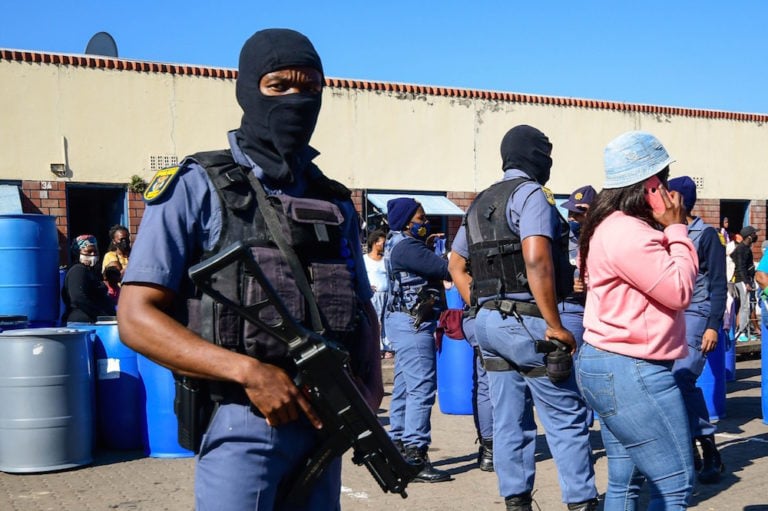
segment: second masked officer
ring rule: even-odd
[[[385,317],[385,329],[395,352],[395,366],[394,385],[390,407],[390,437],[402,447],[407,460],[424,463],[424,468],[416,477],[415,482],[442,482],[452,479],[448,472],[436,469],[431,465],[427,453],[431,440],[431,413],[435,400],[437,383],[436,370],[435,331],[441,310],[445,308],[443,280],[450,280],[446,260],[427,247],[425,242],[429,234],[429,227],[425,212],[420,203],[411,198],[403,197],[390,200],[387,204],[387,218],[390,229],[385,246],[384,256],[390,290]]]
[[[551,193],[543,187],[550,177],[552,145],[546,135],[534,127],[521,124],[508,131],[500,143],[504,179],[480,193],[471,206],[452,246],[451,272],[458,287],[471,285],[471,301],[480,307],[474,328],[489,376],[494,421],[493,440],[493,458],[501,495],[508,511],[531,511],[534,485],[536,430],[533,413],[534,404],[546,432],[546,438],[557,467],[563,499],[569,510],[591,511],[598,508],[587,422],[587,410],[569,366],[573,363],[568,353],[575,349],[574,336],[562,324],[556,303],[572,290],[574,270],[568,258],[568,226],[557,210]],[[554,338],[568,347],[550,358],[551,367],[544,371],[547,355],[541,352],[547,345],[535,341]]]

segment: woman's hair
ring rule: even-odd
[[[367,252],[370,252],[378,239],[382,238],[386,239],[386,234],[384,230],[378,229],[377,230],[371,231],[368,235],[366,243]]]
[[[129,234],[131,234],[127,227],[117,224],[111,227],[108,232],[109,239],[109,243],[107,251],[114,251],[118,248],[115,245],[113,240],[116,233],[120,231],[124,231]]]
[[[626,187],[601,190],[592,204],[581,228],[579,240],[579,256],[580,260],[579,271],[583,279],[587,277],[586,272],[590,241],[598,226],[609,216],[616,211],[620,211],[627,215],[640,219],[653,227],[658,224],[653,217],[652,210],[645,197],[645,180]],[[668,166],[656,175],[666,185],[669,171]],[[616,240],[619,244],[622,240]]]

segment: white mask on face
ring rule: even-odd
[[[82,264],[89,267],[94,267],[96,264],[98,260],[98,256],[94,255],[85,255],[81,254],[79,259],[81,264]]]

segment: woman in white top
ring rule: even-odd
[[[370,233],[367,239],[367,252],[364,256],[364,261],[369,281],[373,292],[372,302],[377,312],[379,319],[381,334],[380,346],[382,354],[382,358],[393,358],[393,353],[391,344],[386,338],[384,327],[383,316],[389,287],[383,254],[384,256],[384,246],[386,238],[386,233],[381,230],[375,230]]]

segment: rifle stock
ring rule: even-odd
[[[408,463],[391,440],[356,386],[347,368],[349,356],[344,347],[304,327],[293,318],[251,255],[249,245],[238,241],[215,256],[190,268],[189,275],[198,288],[245,319],[286,344],[298,370],[295,383],[305,391],[325,426],[319,432],[321,439],[320,445],[297,474],[281,483],[280,495],[289,501],[299,503],[306,499],[314,483],[330,462],[350,448],[354,449],[353,462],[366,467],[384,492],[398,493],[405,499],[407,485],[421,469],[421,465]],[[243,306],[213,288],[209,277],[233,263],[241,263],[262,288],[267,298],[264,302]],[[259,318],[259,311],[267,307],[274,307],[281,319],[275,324],[267,324]]]

